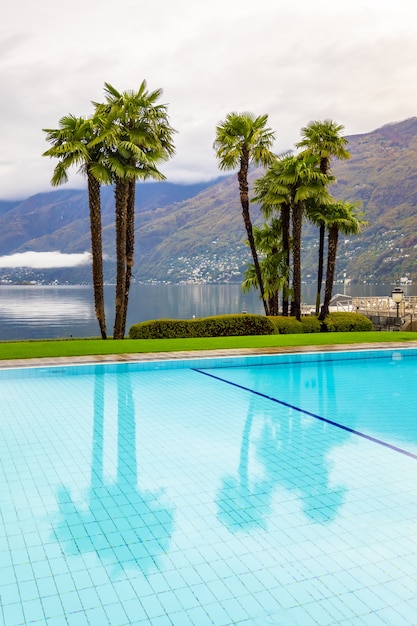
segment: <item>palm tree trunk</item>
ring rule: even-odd
[[[269,315],[272,316],[276,316],[279,314],[278,309],[278,293],[274,293],[272,296],[268,297],[268,305]]]
[[[316,305],[315,312],[318,317],[320,308],[321,295],[321,291],[323,279],[324,253],[325,223],[321,223],[319,230],[319,242],[318,265],[318,276],[316,301]]]
[[[102,340],[107,338],[105,315],[104,294],[103,262],[102,245],[102,227],[101,212],[100,189],[100,184],[92,174],[90,168],[87,168],[88,192],[89,201],[90,219],[91,248],[92,256],[92,269],[94,296],[95,313],[99,324]]]
[[[268,297],[268,301],[269,315],[274,316],[279,316],[279,290],[274,290],[274,292]],[[277,247],[273,246],[271,249],[271,255],[278,255],[279,251]]]
[[[325,224],[321,222],[319,230],[319,247],[318,268],[317,287],[316,302],[315,313],[317,316],[319,315],[321,298],[321,293],[323,278],[324,254],[325,225]],[[320,161],[320,170],[324,175],[328,175],[330,167],[330,161],[329,157],[321,156]]]
[[[135,181],[129,181],[128,186],[127,215],[126,213],[126,269],[125,286],[122,329],[123,335],[125,335],[129,293],[130,289],[131,279],[134,262],[134,253],[135,205],[135,193],[136,185]]]
[[[289,292],[289,279],[290,257],[290,208],[288,204],[284,204],[281,208],[282,239],[282,246],[284,253],[286,269],[287,269],[283,291],[283,302],[282,313],[284,316],[288,316],[289,310],[289,300],[288,296]]]
[[[324,301],[319,318],[322,322],[329,313],[329,307],[332,294],[335,271],[337,250],[339,229],[335,225],[329,227],[328,236],[328,245],[327,264],[326,277]]]
[[[128,186],[128,182],[119,178],[116,180],[115,193],[115,201],[116,209],[115,214],[116,244],[116,283],[115,306],[115,317],[113,335],[114,339],[124,339],[123,323],[124,315],[124,308],[126,285],[126,239]]]
[[[279,314],[279,294],[280,293],[276,292],[273,297],[272,309],[270,312],[271,316],[272,315],[278,316]]]
[[[292,219],[293,269],[293,296],[291,313],[297,320],[301,320],[301,241],[302,219],[302,206],[300,202],[293,205]]]
[[[241,160],[241,166],[238,173],[238,177],[242,214],[246,230],[254,264],[255,271],[258,283],[265,312],[268,316],[269,311],[265,296],[262,276],[257,252],[254,240],[252,223],[251,221],[249,207],[249,189],[247,176],[249,160],[248,155],[245,155]]]

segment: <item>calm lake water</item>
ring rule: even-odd
[[[0,340],[99,336],[99,330],[94,311],[92,286],[18,286],[0,285]],[[256,293],[242,294],[239,285],[132,285],[127,320],[127,331],[132,324],[149,319],[168,318],[187,319],[219,314],[241,312],[245,310],[249,313],[263,313],[263,307]],[[344,293],[348,295],[390,295],[393,286],[380,286],[340,286],[335,286],[334,293]],[[114,286],[107,286],[105,291],[107,327],[110,336],[112,332],[114,315]],[[303,290],[303,302],[311,304],[315,301],[315,285],[304,285]],[[404,288],[406,295],[417,295],[417,284]]]

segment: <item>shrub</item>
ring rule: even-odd
[[[197,337],[235,336],[256,335],[263,335],[274,334],[275,331],[274,326],[268,318],[262,315],[240,314],[230,314],[189,320],[179,320],[165,319],[142,322],[131,326],[129,333],[129,338],[134,339],[151,339]]]
[[[248,314],[235,314],[215,316],[190,320],[163,319],[147,321],[132,325],[129,331],[129,339],[151,339],[174,338],[233,336],[280,334],[299,334],[304,333],[329,332],[372,331],[372,323],[366,316],[351,312],[331,312],[321,323],[315,315],[303,316],[299,322],[295,317],[252,315]]]
[[[190,333],[189,322],[183,320],[167,319],[158,319],[160,320],[145,321],[131,326],[129,330],[129,338],[134,339],[153,339],[166,338],[189,337],[194,336]]]
[[[274,326],[276,334],[300,334],[305,332],[303,324],[294,317],[280,316],[268,316]]]
[[[322,327],[321,323],[316,315],[310,315],[301,317],[301,322],[303,326],[303,333],[317,333],[321,332]]]
[[[263,335],[274,334],[274,328],[268,318],[262,315],[240,314],[228,314],[230,315],[213,316],[189,321],[192,328],[193,336],[202,337],[228,336]]]
[[[372,331],[373,327],[372,322],[366,316],[352,312],[333,312],[328,314],[322,324],[322,330],[325,332],[349,332],[353,331],[357,332],[364,331]]]

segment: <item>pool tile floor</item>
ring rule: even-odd
[[[127,625],[216,626],[386,625],[417,624],[417,461],[320,423],[308,423],[288,407],[274,406],[265,398],[252,396],[188,369],[151,372],[127,372],[117,375],[8,379],[6,388],[0,383],[0,622],[7,626],[39,625],[58,626],[118,626]]]

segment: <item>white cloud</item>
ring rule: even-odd
[[[258,114],[269,113],[270,124],[277,133],[276,151],[281,152],[292,147],[299,138],[300,128],[310,120],[330,117],[345,125],[347,134],[368,132],[386,123],[417,115],[417,6],[413,0],[300,0],[293,4],[279,0],[211,0],[210,4],[189,0],[161,0],[157,3],[142,3],[137,0],[127,0],[115,10],[111,0],[73,0],[64,20],[55,0],[43,0],[38,3],[16,0],[9,5],[0,25],[0,76],[3,94],[0,103],[0,198],[17,197],[48,189],[54,162],[41,156],[47,147],[41,128],[56,126],[63,114],[89,115],[92,100],[102,100],[104,82],[108,81],[120,89],[135,89],[145,77],[150,89],[164,88],[163,101],[168,103],[172,125],[179,131],[176,139],[177,155],[163,168],[170,181],[185,182],[214,178],[219,174],[212,149],[215,125],[230,111],[250,110]]]
[[[88,252],[77,254],[66,254],[58,251],[46,252],[27,251],[22,253],[17,253],[10,255],[0,257],[0,268],[20,268],[20,267],[41,269],[50,268],[60,268],[81,266],[91,263],[91,254]]]

